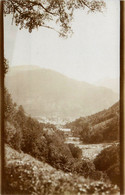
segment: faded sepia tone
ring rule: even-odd
[[[4,101],[5,132],[4,136],[5,144],[5,184],[4,193],[9,194],[91,194],[98,194],[102,193],[111,194],[119,194],[120,190],[120,133],[119,116],[120,60],[120,4],[118,0],[91,1],[87,0],[78,1],[61,1],[53,0],[49,1],[33,0],[11,0],[5,2],[4,6],[4,33],[5,39],[4,43],[5,51],[4,68],[5,78]]]

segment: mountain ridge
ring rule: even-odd
[[[20,105],[23,105],[27,113],[36,116],[36,115],[43,116],[53,116],[70,117],[70,116],[74,118],[91,114],[99,111],[110,106],[118,100],[117,94],[108,89],[104,87],[97,87],[89,83],[75,80],[53,70],[33,66],[29,71],[28,66],[22,66],[25,67],[25,71],[21,70],[21,66],[17,68],[10,68],[10,69],[6,76],[5,83],[15,102]],[[37,105],[36,103],[37,100]]]

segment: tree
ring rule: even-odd
[[[8,71],[9,67],[9,63],[7,59],[5,57],[4,60],[4,77],[5,75]]]
[[[81,138],[80,136],[81,140],[82,140],[86,142],[88,141],[89,129],[90,131],[89,126],[89,125],[87,121],[82,121],[80,122],[81,128],[82,129],[80,133]]]
[[[15,24],[20,26],[20,29],[25,28],[29,30],[29,32],[32,32],[32,30],[39,27],[40,26],[45,27],[51,29],[55,29],[48,24],[49,21],[49,24],[53,21],[56,25],[56,29],[60,28],[58,29],[60,30],[56,30],[59,34],[61,36],[66,37],[70,34],[72,33],[71,26],[70,27],[71,22],[73,19],[74,11],[77,9],[84,9],[85,7],[89,10],[87,11],[95,12],[97,11],[102,12],[105,6],[105,4],[103,0],[90,0],[92,1],[86,0],[36,0],[10,0],[4,2],[4,14],[13,14],[13,20]]]
[[[13,102],[11,96],[6,88],[4,90],[4,116],[5,120],[11,120],[13,117],[16,110],[15,109],[16,106]]]

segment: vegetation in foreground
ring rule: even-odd
[[[81,194],[95,194],[99,195],[104,193],[112,195],[119,194],[119,188],[115,185],[111,184],[110,182],[96,181],[88,179],[85,179],[84,177],[72,174],[73,173],[65,173],[61,170],[57,170],[49,165],[43,162],[41,162],[37,160],[29,155],[22,152],[20,153],[6,145],[5,148],[6,159],[5,172],[6,176],[5,189],[5,194],[21,194],[40,195],[51,194],[49,195],[58,194],[72,195]]]
[[[120,186],[120,149],[119,145],[115,145],[115,144],[111,146],[107,148],[106,148],[98,155],[94,161],[95,166],[97,169],[106,173],[112,182],[113,183],[118,184],[116,185]]]

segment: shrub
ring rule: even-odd
[[[112,182],[113,183],[118,185],[119,187],[120,185],[120,167],[119,163],[115,163],[115,164],[109,167],[106,172]]]
[[[105,171],[113,183],[115,183],[119,185],[120,183],[120,167],[119,150],[119,145],[113,144],[113,145],[107,148],[106,148],[98,155],[94,161],[94,162],[96,169],[101,171]]]
[[[78,147],[77,147],[73,144],[68,144],[69,147],[73,157],[79,159],[81,159],[82,155],[82,150]]]
[[[47,141],[48,153],[48,158],[47,162],[56,168],[61,169],[63,170],[65,166],[65,164],[70,160],[68,159],[73,158],[72,155],[72,154],[67,144],[65,144],[63,138],[57,134],[54,133],[54,134],[50,136],[51,135],[47,135],[45,136]]]
[[[4,138],[6,143],[8,144],[13,148],[19,151],[21,150],[21,142],[22,136],[21,132],[19,128],[15,128],[10,122],[5,122],[5,134]]]

